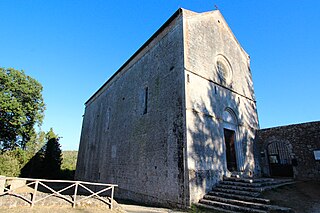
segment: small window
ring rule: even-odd
[[[145,90],[144,105],[144,109],[143,114],[146,114],[148,111],[148,87],[146,87]]]
[[[227,69],[223,62],[219,61],[217,61],[217,70],[219,78],[221,81],[222,82],[226,83],[227,77],[228,77],[227,73]]]
[[[105,131],[107,131],[109,129],[110,125],[110,116],[111,110],[109,107],[106,114],[106,115]]]
[[[215,62],[217,77],[217,81],[223,85],[233,86],[232,85],[232,68],[230,63],[228,59],[224,56],[220,54],[216,56]]]

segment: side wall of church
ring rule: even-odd
[[[253,155],[253,141],[256,129],[258,129],[258,121],[251,74],[250,69],[249,58],[236,40],[228,27],[219,11],[210,12],[194,15],[186,18],[184,23],[185,53],[185,80],[186,102],[188,170],[190,197],[191,202],[196,202],[226,175],[231,175],[227,168],[226,155],[226,146],[224,140],[224,127],[229,124],[223,121],[223,115],[226,110],[233,113],[236,121],[235,127],[235,144],[237,163],[239,174],[246,175],[251,175],[258,174]],[[222,82],[217,72],[216,61],[221,58],[228,64],[230,69],[226,81]]]
[[[270,172],[268,156],[268,145],[274,142],[283,143],[289,152],[291,160],[296,162],[293,165],[293,175],[295,179],[302,180],[320,180],[320,160],[315,159],[314,151],[320,152],[320,121],[314,122],[284,126],[258,130],[256,139],[257,151],[256,155],[259,156],[262,170],[262,174],[265,176],[270,176]]]
[[[118,184],[118,189],[115,193],[116,198],[128,199],[140,202],[165,206],[185,206],[186,189],[184,185],[184,167],[183,144],[185,140],[184,94],[183,85],[184,81],[183,54],[183,24],[181,15],[179,15],[148,45],[142,51],[132,62],[108,82],[101,91],[96,94],[86,105],[80,144],[76,175],[76,179]]]

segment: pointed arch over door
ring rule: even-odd
[[[237,126],[238,124],[237,119],[234,113],[230,108],[226,108],[224,112],[223,113],[223,129],[224,139],[226,150],[226,155],[227,167],[230,172],[238,171],[236,149],[236,141],[237,137],[236,136]]]
[[[226,123],[228,123],[232,125],[237,126],[238,124],[238,119],[237,119],[235,114],[233,110],[229,108],[226,108],[223,113],[223,121]]]

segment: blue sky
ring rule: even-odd
[[[250,56],[260,123],[261,128],[297,123],[320,120],[320,85],[320,74],[318,64],[320,60],[320,1],[275,0],[263,1],[250,0],[246,1],[198,0],[144,0],[134,1],[112,0],[20,0],[0,0],[1,17],[0,22],[1,29],[0,38],[0,67],[23,69],[29,75],[37,79],[44,87],[43,94],[47,108],[42,129],[46,131],[51,127],[62,137],[61,142],[63,150],[78,150],[85,101],[165,22],[179,7],[199,12],[212,10],[217,5],[240,43]]]

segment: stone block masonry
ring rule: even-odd
[[[76,178],[80,180],[114,183],[119,186],[115,194],[116,198],[129,199],[147,204],[178,207],[187,207],[197,201],[225,176],[229,176],[233,174],[245,176],[257,174],[253,153],[253,141],[258,124],[255,99],[251,74],[249,56],[242,48],[218,10],[201,13],[197,13],[183,9],[179,9],[101,88],[86,102],[76,172]]]
[[[277,141],[286,144],[291,157],[293,170],[293,178],[300,180],[320,180],[320,160],[315,159],[314,151],[320,150],[320,122],[318,121],[316,122],[312,122],[278,127],[259,130],[256,137],[258,147],[261,166],[262,168],[262,174],[269,176],[270,174],[270,162],[267,158],[267,146],[271,143]]]

